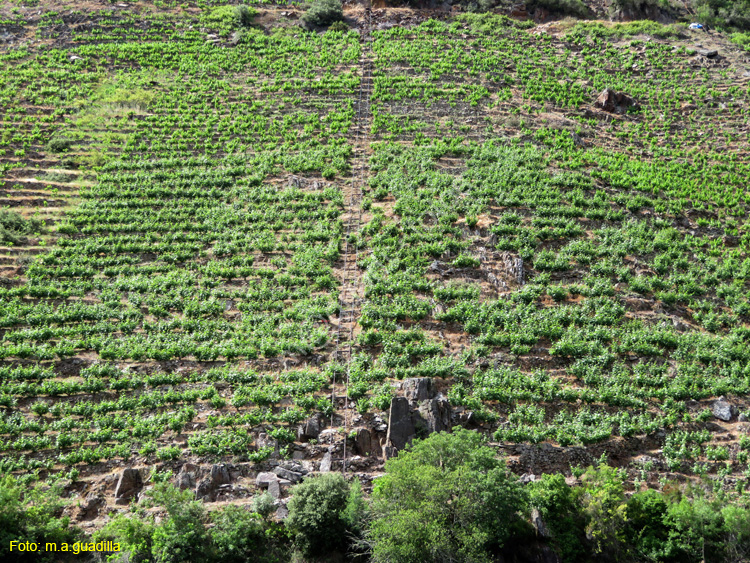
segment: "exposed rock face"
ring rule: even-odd
[[[444,398],[438,398],[423,402],[419,408],[419,414],[424,422],[426,428],[429,433],[449,430],[451,427],[451,407],[449,401]]]
[[[301,482],[303,478],[308,472],[303,466],[290,462],[286,462],[274,468],[273,472],[282,479],[286,479],[292,483],[296,483]]]
[[[273,480],[268,485],[268,492],[273,498],[277,500],[281,498],[281,491],[280,484],[278,480]]]
[[[534,508],[531,513],[531,522],[534,528],[537,535],[543,538],[547,539],[553,537],[549,530],[546,524],[543,520],[540,512],[538,509]]]
[[[224,464],[214,464],[211,468],[209,477],[203,479],[197,484],[195,492],[196,498],[211,501],[216,500],[217,492],[222,486],[229,485],[231,481],[228,465]]]
[[[268,487],[270,482],[278,480],[278,476],[272,472],[260,472],[256,478],[256,486],[261,487]]]
[[[596,100],[594,105],[610,113],[616,113],[620,114],[626,112],[628,108],[637,108],[638,106],[634,100],[629,96],[623,93],[614,91],[610,88],[605,88]]]
[[[380,446],[376,438],[370,430],[365,428],[358,429],[354,440],[355,442],[355,449],[357,453],[364,456],[375,455],[381,455]]]
[[[225,464],[214,464],[211,469],[211,480],[213,485],[217,487],[221,485],[230,483],[230,477],[228,469]]]
[[[330,451],[327,451],[324,455],[321,461],[320,466],[320,472],[330,472],[332,464],[332,456]]]
[[[317,413],[304,423],[298,427],[297,435],[299,440],[312,439],[317,439],[323,428],[325,420],[322,414]]]
[[[139,471],[133,468],[127,468],[122,471],[115,490],[115,504],[126,504],[139,493],[143,486],[142,478]]]
[[[386,445],[394,448],[398,451],[402,450],[412,440],[415,435],[415,426],[412,418],[408,399],[404,397],[394,397],[391,402],[389,413],[389,418]]]
[[[428,377],[421,377],[419,378],[411,378],[403,380],[402,388],[404,392],[404,396],[410,401],[423,401],[431,399],[435,396],[435,388],[433,379]]]
[[[733,417],[735,413],[734,407],[723,398],[725,397],[721,397],[713,403],[712,408],[712,412],[715,417],[725,422],[729,422]]]
[[[85,521],[92,520],[98,516],[100,509],[106,505],[106,501],[103,496],[95,495],[88,495],[84,503],[79,506],[77,511],[74,515],[74,518],[78,521]]]

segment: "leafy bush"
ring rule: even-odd
[[[127,516],[123,514],[118,515],[111,520],[101,529],[94,534],[94,542],[111,541],[120,544],[121,553],[125,555],[129,563],[145,563],[151,561],[154,527],[152,520],[142,511],[133,516]]]
[[[0,209],[0,242],[18,243],[23,235],[27,235],[44,229],[44,221],[33,218],[27,219],[18,213],[5,209]]]
[[[341,31],[345,32],[349,30],[350,29],[348,25],[344,22],[340,20],[336,21],[329,26],[328,31]]]
[[[346,548],[347,512],[347,504],[350,488],[342,475],[338,473],[328,473],[307,480],[292,489],[292,497],[288,505],[289,513],[286,524],[295,535],[295,543],[302,553],[308,556],[321,555]]]
[[[230,505],[212,514],[212,519],[214,526],[211,530],[216,560],[225,563],[243,563],[247,561],[253,561],[259,563],[266,563],[288,561],[288,555],[283,547],[276,544],[266,532],[264,521],[256,515],[239,506]]]
[[[60,517],[59,514],[64,504],[62,497],[62,487],[59,483],[50,487],[40,483],[30,487],[25,482],[13,475],[0,476],[0,560],[21,562],[30,561],[54,561],[54,556],[47,557],[40,553],[30,552],[20,553],[16,550],[10,554],[10,541],[25,541],[41,543],[50,542],[63,542],[72,543],[79,541],[81,534],[79,530],[70,526],[70,517]]]
[[[750,52],[750,33],[738,33],[740,32],[731,34],[731,41],[746,50]]]
[[[63,137],[58,137],[49,140],[47,147],[49,151],[55,153],[59,153],[67,151],[70,149],[72,143],[71,139]]]
[[[710,26],[718,28],[734,30],[750,30],[750,0],[692,0],[692,4],[697,16],[697,21]]]
[[[324,26],[329,25],[335,22],[343,20],[343,8],[340,0],[314,0],[310,7],[301,18],[303,22],[309,26]]]
[[[556,13],[580,17],[587,17],[592,15],[591,10],[580,0],[527,0],[526,5],[528,10],[533,10],[537,8],[541,8]]]
[[[169,483],[157,483],[151,493],[151,497],[156,504],[165,508],[168,516],[154,529],[152,551],[155,560],[161,563],[182,563],[188,561],[204,561],[209,559],[211,545],[210,536],[206,528],[204,520],[204,508],[201,502],[196,500],[194,494],[191,490],[179,490]]]
[[[424,440],[415,440],[413,446],[386,462],[386,475],[377,480],[373,494],[373,520],[369,532],[374,562],[404,561],[489,561],[513,534],[521,530],[523,525],[517,514],[526,507],[526,493],[492,449],[484,445],[484,438],[478,433],[461,429],[452,434],[437,433]]]
[[[254,18],[257,14],[256,10],[245,5],[238,5],[236,6],[227,5],[215,7],[209,12],[203,14],[200,21],[206,26],[210,28],[215,28],[223,35],[227,35],[237,29],[251,27]]]

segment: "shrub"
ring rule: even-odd
[[[243,563],[249,561],[264,563],[289,561],[283,549],[273,543],[266,531],[264,523],[258,516],[238,506],[230,505],[212,514],[213,527],[211,533],[215,550],[215,560],[224,563]]]
[[[59,153],[67,151],[70,149],[72,143],[71,139],[63,137],[57,137],[59,138],[54,138],[49,141],[47,146],[49,151],[55,153]]]
[[[118,515],[111,520],[100,530],[94,534],[94,542],[111,541],[120,544],[120,551],[129,563],[145,563],[151,561],[154,527],[153,523],[142,511],[134,516]]]
[[[437,433],[424,440],[415,440],[412,447],[386,462],[386,475],[377,480],[373,494],[373,519],[369,534],[374,562],[407,561],[489,561],[513,534],[522,530],[524,525],[517,513],[526,506],[526,494],[516,478],[511,475],[492,449],[484,445],[484,436],[461,428],[453,434]]]
[[[329,26],[328,31],[340,31],[345,32],[349,30],[350,29],[348,25],[344,22],[340,20],[336,21]]]
[[[202,503],[196,500],[194,494],[191,490],[180,491],[169,483],[163,482],[155,485],[150,495],[154,502],[166,509],[167,515],[163,522],[154,529],[153,538],[152,553],[156,561],[160,563],[182,563],[188,561],[204,561],[209,560],[211,547],[209,534],[204,523],[204,509]]]
[[[33,218],[27,219],[18,213],[5,209],[0,209],[0,242],[7,242],[16,243],[20,241],[21,237],[44,229],[44,221]]]
[[[202,14],[201,19],[202,24],[208,27],[217,29],[221,35],[227,35],[237,29],[250,27],[257,12],[255,9],[244,5],[233,6],[229,5],[215,7],[210,12]]]
[[[556,13],[580,17],[587,17],[592,15],[591,10],[580,0],[527,0],[526,5],[528,10],[539,8],[545,9]]]
[[[718,28],[733,30],[750,30],[750,0],[692,0],[692,5],[697,17],[696,20],[707,25]]]
[[[292,497],[288,505],[289,514],[285,524],[295,535],[295,543],[302,553],[307,556],[320,555],[343,549],[346,545],[345,541],[346,525],[345,514],[349,492],[349,487],[341,473],[328,473],[307,480],[292,489]]]
[[[12,475],[0,476],[0,560],[23,562],[27,561],[42,562],[54,560],[54,556],[48,557],[40,553],[31,552],[21,553],[17,551],[9,553],[10,541],[26,541],[44,544],[45,542],[72,543],[79,540],[81,535],[80,530],[70,527],[69,517],[57,517],[64,504],[62,497],[62,487],[59,483],[49,487],[41,483],[30,487],[22,480]]]
[[[329,25],[335,22],[343,20],[343,8],[340,0],[314,0],[310,7],[301,18],[303,22],[309,26],[324,26]]]

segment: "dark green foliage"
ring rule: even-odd
[[[592,15],[591,10],[580,0],[530,0],[526,2],[527,9],[531,11],[538,8],[541,8],[555,13],[579,17],[588,17]]]
[[[543,474],[540,480],[531,483],[528,488],[531,506],[537,510],[553,536],[552,544],[561,557],[563,561],[577,561],[584,560],[587,550],[584,519],[578,508],[574,489],[568,486],[563,475],[559,474]]]
[[[16,243],[20,241],[21,237],[44,229],[44,221],[35,218],[27,219],[15,212],[4,209],[0,209],[0,242],[7,242]]]
[[[237,29],[250,27],[257,12],[254,8],[243,5],[232,6],[230,5],[216,7],[207,12],[202,15],[201,20],[204,25],[211,29],[216,29],[223,35],[227,35],[231,32]]]
[[[57,484],[50,487],[41,483],[31,487],[14,475],[6,475],[0,478],[0,560],[22,562],[28,561],[39,562],[52,561],[54,557],[32,552],[20,553],[16,550],[11,554],[9,550],[11,541],[29,541],[43,544],[47,542],[64,542],[73,543],[80,540],[82,535],[79,529],[70,526],[69,517],[61,517],[60,513],[64,504],[62,500],[62,486]]]
[[[517,480],[508,473],[504,461],[497,458],[493,450],[484,445],[484,438],[477,433],[462,429],[454,433],[437,433],[424,440],[415,440],[413,447],[386,463],[386,475],[377,480],[373,494],[373,519],[369,534],[373,558],[375,562],[472,561],[489,561],[523,525],[517,512],[525,510],[527,496]]]
[[[343,21],[339,20],[341,21],[336,21],[329,26],[328,31],[341,31],[345,32],[349,30],[350,29],[348,25]]]
[[[289,514],[285,524],[295,535],[295,543],[304,555],[319,555],[344,549],[346,545],[346,532],[347,524],[345,516],[349,494],[349,486],[340,473],[328,473],[307,480],[292,489],[292,498],[288,504]]]
[[[111,520],[93,536],[96,542],[105,541],[111,541],[120,544],[120,548],[129,563],[145,563],[151,561],[154,527],[152,519],[147,516],[145,512],[141,511],[134,516],[118,515]]]
[[[663,491],[651,490],[639,491],[626,499],[622,476],[618,470],[606,465],[588,468],[581,477],[582,485],[575,487],[568,486],[562,475],[544,475],[540,480],[529,485],[530,505],[537,509],[552,536],[551,543],[563,561],[583,561],[599,558],[615,561],[639,562],[643,561],[678,562],[725,562],[746,560],[750,552],[750,514],[747,497],[722,492],[713,494],[701,487],[689,486],[683,489],[669,484]]]
[[[314,0],[310,7],[301,18],[303,22],[309,26],[326,26],[343,19],[343,8],[340,0]]]
[[[704,24],[721,29],[736,30],[750,30],[750,0],[692,0],[692,4],[697,16],[696,20]]]
[[[54,138],[49,141],[47,147],[51,152],[58,153],[65,152],[69,150],[72,143],[72,139],[61,137],[57,138]]]
[[[266,533],[266,525],[258,515],[238,506],[231,505],[212,514],[212,519],[214,526],[211,531],[215,552],[216,560],[225,563],[244,563],[248,561],[253,561],[259,563],[267,563],[288,561],[288,553],[273,541],[271,535]]]
[[[189,490],[181,491],[169,483],[158,483],[151,494],[153,501],[166,509],[167,516],[161,524],[154,529],[153,538],[152,552],[156,561],[160,563],[183,563],[208,560],[210,553],[210,537],[204,522],[205,517],[203,504],[195,499],[193,492]]]

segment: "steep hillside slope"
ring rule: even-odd
[[[251,498],[259,472],[273,468],[285,479],[277,500],[283,517],[286,485],[313,471],[356,472],[367,484],[410,439],[460,425],[488,434],[518,474],[565,473],[604,456],[638,480],[689,479],[707,473],[742,487],[748,467],[747,411],[750,388],[748,157],[750,55],[726,34],[677,24],[555,21],[542,24],[495,14],[457,14],[423,9],[346,7],[343,27],[313,31],[299,28],[300,7],[257,4],[246,12],[207,3],[132,2],[110,5],[39,2],[2,6],[2,205],[12,208],[0,265],[0,430],[4,471],[81,472],[68,490],[89,500],[73,514],[93,526],[138,494],[151,467],[174,470],[177,482],[209,502]]]

